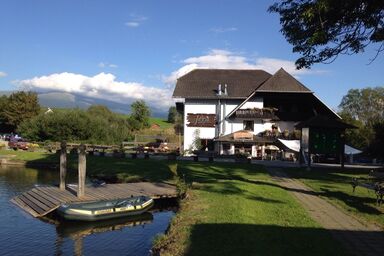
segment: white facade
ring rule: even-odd
[[[217,100],[186,100],[184,104],[184,150],[193,149],[192,146],[194,139],[194,133],[199,129],[199,137],[206,139],[211,139],[215,137],[215,127],[209,127],[207,128],[203,127],[187,127],[187,114],[216,114],[216,108]]]
[[[218,136],[221,136],[233,133],[244,129],[244,121],[249,119],[242,118],[226,119],[224,118],[243,102],[243,100],[225,99],[219,99],[197,100],[186,99],[184,106],[184,150],[193,149],[193,143],[196,134],[196,130],[198,130],[199,138],[204,139],[212,139]],[[215,114],[220,128],[214,127],[191,127],[187,126],[187,118],[188,114]],[[256,135],[267,130],[271,130],[273,124],[275,124],[279,127],[279,131],[284,131],[285,129],[292,130],[294,125],[294,122],[264,122],[260,120],[254,120],[253,134]],[[263,99],[259,97],[255,97],[246,102],[240,109],[263,108]],[[232,155],[234,151],[232,147],[230,150],[225,150]],[[219,113],[216,112],[220,109]]]

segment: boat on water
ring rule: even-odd
[[[154,203],[153,199],[149,197],[145,196],[137,196],[123,199],[115,200],[102,201],[77,203],[69,204],[62,204],[57,210],[59,214],[65,219],[69,220],[90,221],[94,221],[114,218],[126,216],[138,215],[146,212],[153,207]]]

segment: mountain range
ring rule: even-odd
[[[69,93],[63,92],[37,92],[40,105],[44,107],[57,108],[75,108],[86,109],[92,105],[103,105],[108,107],[111,111],[125,114],[129,114],[131,109],[129,104],[119,103],[103,99],[99,99],[81,96]],[[151,108],[151,115],[154,117],[159,117],[163,118],[167,116],[167,113],[158,111],[154,111]],[[13,91],[0,91],[0,95],[10,95]]]

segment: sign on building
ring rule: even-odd
[[[216,115],[214,114],[194,114],[188,113],[187,116],[187,127],[215,127],[216,121]]]

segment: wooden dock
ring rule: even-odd
[[[32,189],[11,199],[12,202],[30,214],[35,217],[41,217],[57,209],[61,204],[68,203],[106,200],[121,199],[133,196],[146,195],[155,199],[162,198],[173,198],[177,197],[176,187],[174,186],[163,183],[155,183],[142,182],[138,183],[108,184],[99,187],[87,186],[85,188],[85,195],[80,198],[76,196],[77,194],[77,187],[71,187],[67,186],[65,190],[60,190],[59,187],[49,186],[40,186]]]

